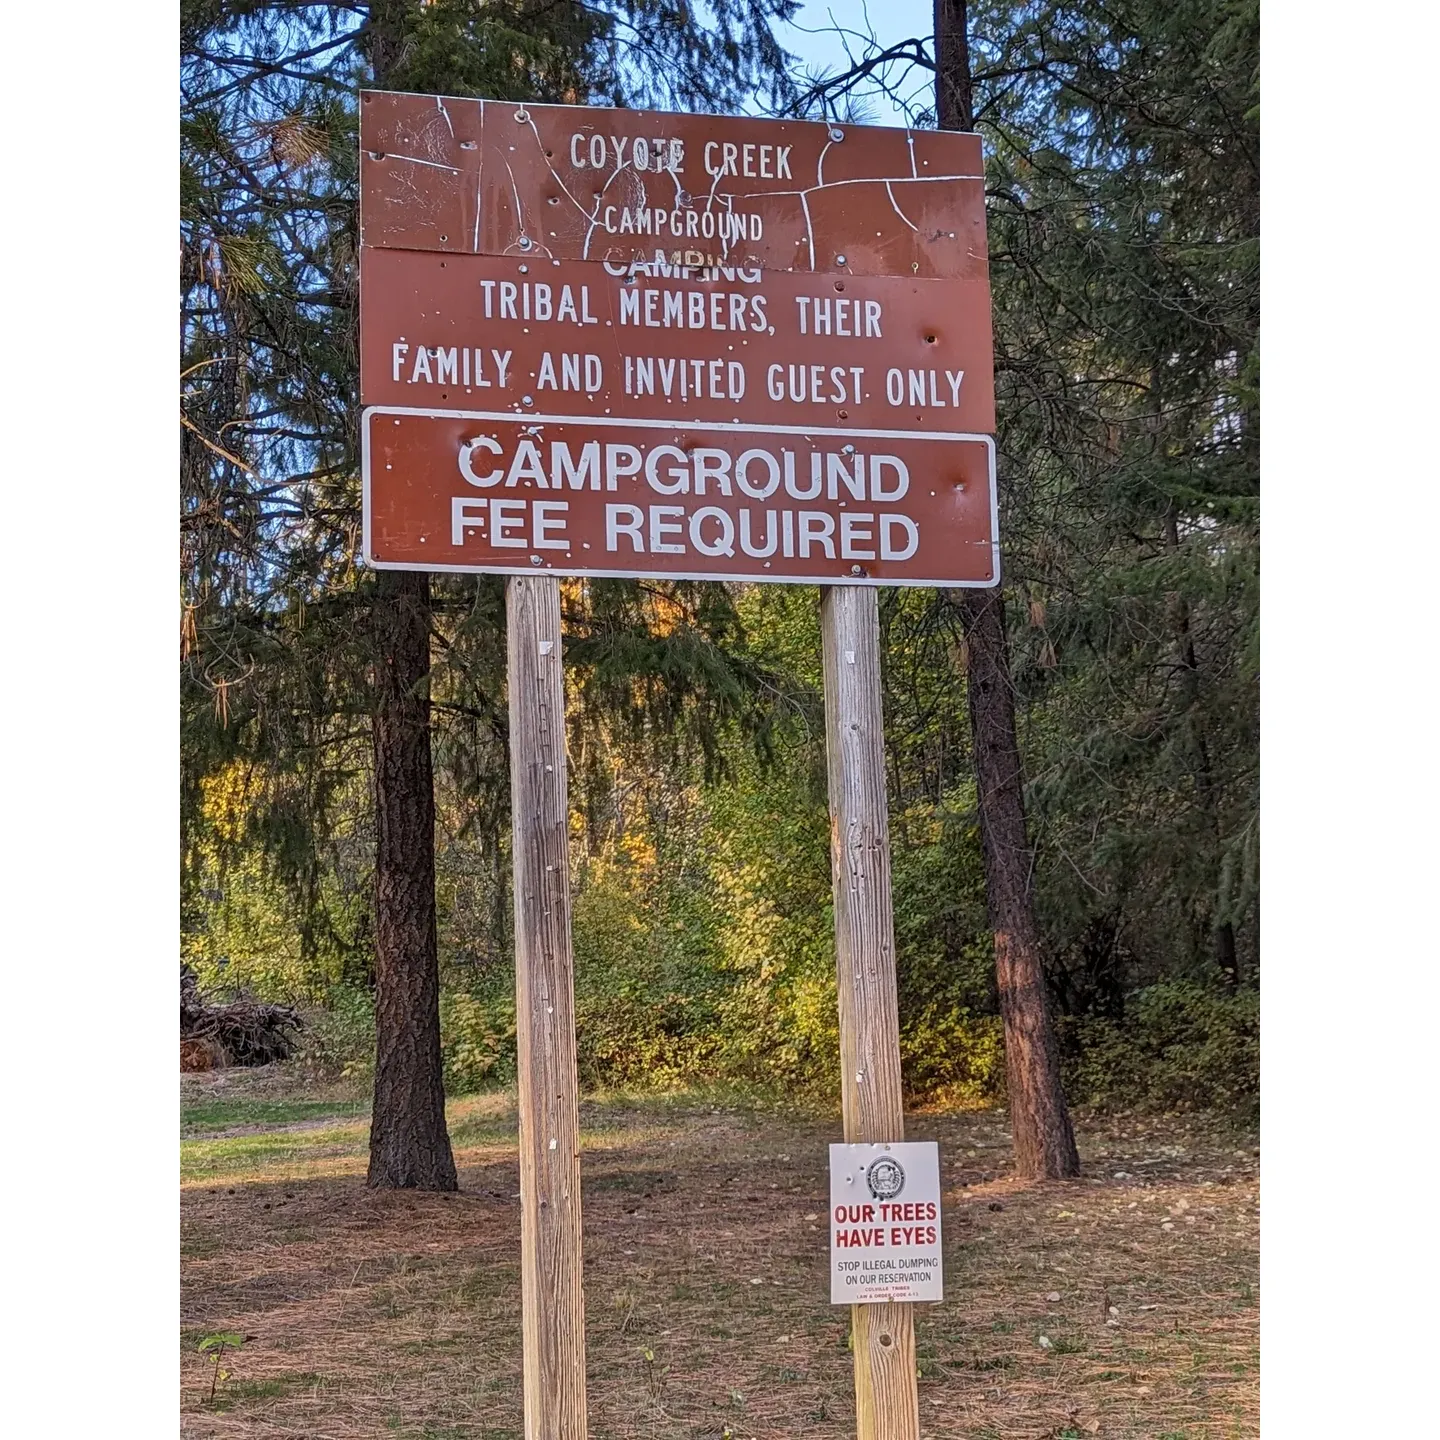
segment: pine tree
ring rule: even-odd
[[[285,0],[190,0],[181,13],[186,107],[183,120],[182,344],[185,501],[184,642],[188,772],[193,778],[238,744],[286,768],[294,762],[293,724],[312,725],[305,768],[319,770],[318,756],[354,763],[349,722],[369,712],[375,791],[375,963],[377,1058],[370,1184],[451,1190],[456,1178],[444,1121],[437,997],[431,698],[437,607],[460,615],[446,646],[448,707],[465,720],[498,714],[498,647],[484,638],[476,614],[494,615],[495,584],[447,581],[436,601],[428,575],[357,576],[352,564],[358,521],[355,475],[355,84],[542,101],[654,99],[700,108],[722,106],[757,88],[783,95],[786,69],[768,23],[793,11],[791,0],[722,0],[707,27],[691,26],[685,5],[656,0],[614,7],[445,0],[384,0],[342,11]],[[704,646],[657,660],[654,688],[682,707],[718,679],[717,705],[729,707],[734,673]],[[312,807],[298,828],[313,872],[328,816]],[[297,661],[311,686],[296,695]],[[334,798],[315,784],[305,794]]]
[[[1080,1162],[1061,1082],[1058,1048],[1051,1016],[1033,888],[1034,863],[1026,825],[1023,764],[1017,734],[1002,586],[960,592],[956,598],[966,640],[966,679],[989,917],[994,941],[997,990],[1005,1034],[1007,1090],[1016,1167],[1023,1177],[1062,1178],[1079,1175]],[[966,0],[935,0],[936,118],[940,128],[972,130],[975,125]]]
[[[1015,5],[936,0],[934,35],[859,53],[850,71],[812,81],[799,104],[861,106],[866,85],[918,96],[917,72],[930,80],[935,106],[916,102],[914,123],[969,123],[984,135],[995,330],[1005,597],[991,609],[979,593],[964,598],[971,707],[990,696],[991,719],[1011,760],[991,770],[1024,797],[1032,834],[1012,823],[1006,845],[1024,857],[1051,997],[1074,1015],[1123,1016],[1126,991],[1168,976],[1214,976],[1233,988],[1253,974],[1256,955],[1256,649],[1258,442],[1258,22],[1252,0]],[[1009,664],[977,684],[976,662],[1009,651]]]

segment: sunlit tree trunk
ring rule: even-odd
[[[1033,862],[1027,837],[1022,768],[1017,737],[1002,588],[956,591],[967,648],[967,684],[989,917],[995,949],[997,986],[1005,1038],[1008,1096],[1016,1168],[1020,1175],[1040,1179],[1078,1176],[1079,1159],[1061,1083],[1057,1045],[1050,1015],[1031,885]],[[935,0],[936,92],[938,126],[943,129],[973,129],[974,113],[965,0]]]

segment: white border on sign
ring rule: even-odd
[[[993,436],[971,433],[850,429],[662,419],[630,419],[614,416],[569,416],[510,411],[497,412],[419,407],[371,406],[361,412],[362,502],[362,555],[365,564],[373,569],[470,574],[556,574],[598,578],[665,578],[682,580],[823,585],[842,584],[936,588],[994,588],[1000,584],[1000,558],[996,450]],[[405,563],[380,561],[372,556],[370,528],[370,427],[373,417],[390,415],[560,425],[609,426],[618,428],[689,429],[764,434],[912,440],[917,439],[984,443],[987,453],[994,578],[985,582],[862,576],[823,577],[654,570],[615,570],[549,563],[542,567]]]

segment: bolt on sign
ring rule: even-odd
[[[377,568],[924,585],[994,585],[998,580],[992,349],[980,145],[975,135],[365,92],[361,104],[361,372],[365,555]]]
[[[934,1142],[900,1142],[888,1144],[830,1144],[831,1303],[848,1305],[896,1301],[937,1302],[943,1298],[938,1144]]]

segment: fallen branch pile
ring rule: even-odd
[[[200,996],[196,976],[190,968],[182,963],[180,989],[181,1070],[204,1070],[226,1065],[257,1066],[292,1057],[305,1022],[292,1007],[241,1000],[219,1005],[207,1005]]]

